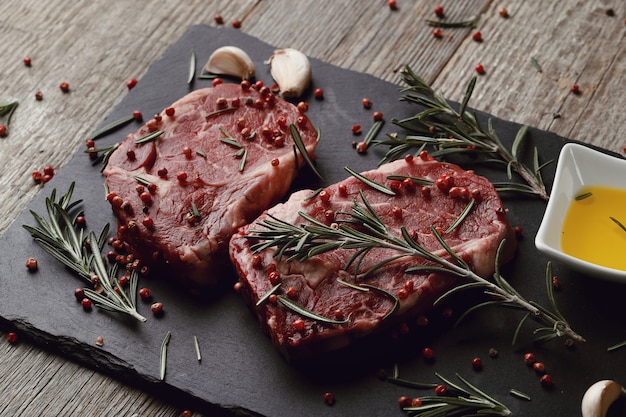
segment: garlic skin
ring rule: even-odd
[[[224,46],[217,49],[212,53],[204,67],[206,71],[214,74],[227,75],[239,77],[243,80],[247,80],[255,76],[255,67],[253,62],[247,53],[240,48],[233,46]]]
[[[617,382],[610,380],[601,380],[591,385],[585,393],[582,399],[581,405],[582,417],[605,417],[610,406],[614,401],[618,399],[621,395],[626,394],[626,390]]]
[[[278,85],[280,89],[281,96],[285,98],[293,98],[300,97],[309,85],[311,78],[311,68],[309,60],[305,54],[292,48],[275,50],[273,54],[268,61],[271,71],[271,75]]]

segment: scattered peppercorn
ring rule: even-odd
[[[540,378],[540,382],[543,387],[547,389],[549,389],[553,387],[553,380],[550,374],[545,374]]]
[[[102,347],[104,344],[104,338],[101,336],[97,336],[95,340],[95,344],[100,347]]]
[[[7,134],[7,128],[5,124],[0,124],[0,137],[5,137]]]
[[[435,387],[435,391],[436,395],[441,396],[442,396],[446,395],[448,391],[447,387],[443,384],[440,384]]]
[[[576,83],[571,86],[570,90],[573,94],[577,95],[581,93],[579,84],[578,86]]]
[[[38,101],[42,101],[43,99],[43,94],[40,90],[35,93],[35,99]]]
[[[422,354],[423,358],[428,361],[433,361],[435,357],[434,352],[431,348],[427,347],[425,347],[424,349],[423,347]]]
[[[319,100],[322,100],[324,97],[324,92],[322,88],[316,88],[314,91],[314,97]]]
[[[437,17],[442,18],[445,16],[444,11],[444,10],[443,6],[439,5],[438,5],[434,8],[434,12]]]
[[[362,133],[362,129],[360,125],[356,124],[354,125],[353,125],[351,129],[354,136],[355,135],[359,135]],[[626,151],[626,145],[625,148],[625,153]]]
[[[25,264],[29,272],[33,272],[37,270],[38,268],[38,262],[36,258],[32,257],[31,257],[26,260]]]
[[[615,16],[615,12],[614,9],[610,8],[606,10],[606,15],[610,17],[614,17]]]
[[[92,307],[92,302],[88,297],[87,299],[86,297],[81,300],[81,304],[83,308],[84,311],[91,311]]]
[[[482,42],[483,40],[482,35],[480,31],[477,31],[472,34],[472,39],[477,42]]]
[[[18,336],[16,332],[9,332],[6,337],[8,342],[8,343],[13,344],[17,343],[18,339]]]
[[[508,10],[504,7],[499,9],[499,15],[504,18],[508,18],[509,16]]]
[[[383,113],[379,111],[375,111],[372,116],[374,120],[375,121],[379,121],[383,120]]]
[[[434,30],[433,28],[432,35],[436,38],[442,38],[443,34],[442,35],[442,30],[439,28],[435,28]]]
[[[490,348],[488,352],[489,357],[492,358],[496,358],[498,356],[498,352],[497,349],[493,348]]]
[[[372,105],[372,101],[368,98],[363,98],[362,100],[362,104],[365,109],[370,109]]]
[[[533,368],[535,371],[536,372],[540,374],[544,374],[545,372],[545,366],[543,362],[536,362],[533,364]]]
[[[412,401],[411,397],[407,396],[400,396],[398,399],[398,404],[400,407],[401,408],[405,408],[410,406]]]
[[[395,0],[388,0],[388,7],[392,10],[396,10],[397,8],[397,1]]]
[[[483,65],[481,64],[477,64],[475,68],[475,71],[480,75],[486,74],[485,73],[485,69]]]
[[[302,101],[297,104],[297,108],[300,113],[305,113],[307,112],[309,108],[308,103]]]
[[[553,276],[552,281],[552,285],[554,290],[556,291],[560,290],[560,283],[557,276]]]
[[[164,308],[163,304],[160,302],[156,302],[151,305],[151,310],[154,316],[159,316],[163,314]]]
[[[323,399],[324,401],[327,405],[332,406],[335,404],[336,398],[335,400],[335,395],[331,392],[326,392],[325,394],[324,392]]]
[[[536,362],[535,356],[533,353],[529,352],[524,355],[524,363],[525,361],[526,365],[531,366]]]
[[[214,20],[216,24],[220,25],[224,23],[224,22],[223,18],[221,14],[217,14],[214,16]]]
[[[242,24],[241,20],[235,19],[231,22],[232,27],[236,29],[237,29],[241,28]]]
[[[482,370],[482,362],[481,358],[477,357],[476,357],[472,359],[471,363],[474,370],[478,371]]]
[[[70,89],[69,83],[64,81],[60,83],[59,87],[63,93],[67,93],[71,90]]]
[[[147,301],[151,299],[152,295],[151,290],[148,288],[144,288],[146,287],[139,289],[139,294],[142,299],[142,300]]]
[[[27,56],[23,58],[23,62],[25,66],[30,67],[32,64],[32,59],[28,56]]]
[[[185,410],[181,413],[180,417],[192,417],[193,413],[191,410]]]
[[[136,78],[130,78],[126,83],[126,85],[129,91],[130,90],[132,89],[137,85],[138,81]]]

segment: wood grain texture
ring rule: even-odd
[[[623,77],[626,72],[626,6],[624,2],[571,0],[556,2],[530,1],[508,4],[492,0],[474,0],[444,3],[448,22],[481,16],[477,27],[485,41],[478,43],[471,39],[472,28],[443,29],[443,39],[434,38],[424,19],[435,19],[432,10],[439,1],[398,1],[399,10],[390,10],[384,0],[339,1],[247,0],[200,1],[100,0],[5,0],[0,3],[0,102],[20,101],[8,136],[0,139],[0,234],[7,228],[41,188],[33,185],[30,172],[48,165],[60,169],[111,109],[125,95],[127,79],[140,78],[149,66],[193,24],[217,25],[212,17],[219,12],[227,25],[234,19],[242,20],[241,30],[275,46],[298,48],[312,57],[399,84],[398,70],[408,64],[452,100],[460,100],[477,63],[484,64],[487,73],[479,78],[470,106],[504,118],[621,152],[626,140],[626,122]],[[10,344],[0,340],[0,414],[15,416],[97,415],[106,416],[177,416],[185,407],[172,398],[159,399],[27,343]],[[71,92],[63,95],[58,86],[61,81],[70,82]],[[573,83],[580,84],[581,94],[569,93]],[[30,69],[21,62],[24,55],[33,58]],[[505,5],[511,16],[503,19],[498,12]],[[541,73],[530,63],[533,56],[542,67]],[[34,93],[41,90],[45,99],[36,102]],[[616,16],[606,14],[611,7]]]

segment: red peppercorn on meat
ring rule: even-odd
[[[291,104],[270,94],[263,94],[247,84],[221,84],[215,87],[197,90],[180,99],[150,120],[135,133],[129,134],[110,158],[104,170],[109,201],[118,220],[118,236],[142,264],[194,287],[207,287],[215,284],[228,268],[228,241],[235,230],[251,221],[286,194],[296,174],[296,165],[303,165],[302,157],[295,161],[290,125],[295,125],[309,153],[313,153],[317,144],[318,136],[313,124]],[[141,140],[151,133],[156,136],[150,140]]]
[[[449,274],[434,271],[407,273],[406,269],[429,263],[419,257],[406,257],[394,260],[365,278],[364,273],[382,260],[397,256],[398,252],[388,249],[373,249],[359,262],[353,262],[345,269],[357,249],[340,249],[314,256],[303,262],[280,260],[274,256],[274,247],[256,253],[250,248],[256,241],[254,232],[265,229],[259,223],[271,215],[290,224],[302,224],[305,220],[298,213],[303,212],[328,225],[346,219],[355,201],[360,201],[361,192],[394,235],[401,236],[400,227],[404,226],[415,241],[431,252],[449,258],[431,230],[431,226],[439,230],[447,244],[479,275],[489,278],[494,271],[496,253],[501,241],[506,238],[507,243],[501,258],[502,263],[512,257],[516,246],[515,233],[508,221],[500,199],[493,185],[485,178],[452,164],[439,162],[422,153],[419,158],[407,158],[384,165],[363,175],[396,191],[394,196],[387,195],[352,177],[326,188],[313,198],[311,189],[293,193],[289,200],[272,208],[250,225],[244,226],[230,241],[230,255],[240,278],[240,292],[254,310],[262,326],[278,349],[289,359],[302,358],[346,346],[354,340],[378,330],[388,324],[418,316],[431,308],[434,301],[446,291],[464,281]],[[314,320],[311,316],[268,299],[256,304],[280,282],[276,294],[318,315],[341,323]],[[446,233],[468,205],[472,198],[475,202],[469,213],[455,229]],[[431,185],[418,185],[411,177],[429,180]],[[392,174],[409,180],[388,179]],[[345,283],[362,286],[357,289]],[[400,303],[394,312],[396,300]]]

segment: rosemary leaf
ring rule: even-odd
[[[151,184],[151,182],[147,180],[146,179],[139,176],[134,176],[133,178],[140,184],[147,186]]]
[[[217,116],[224,113],[231,112],[237,110],[237,107],[227,107],[227,108],[216,110],[207,114],[205,117],[206,120],[208,120],[213,117]]]
[[[535,57],[531,57],[530,60],[532,64],[540,74],[541,72],[542,74],[543,70],[541,66]]]
[[[585,192],[587,193],[580,194],[575,197],[575,200],[578,201],[591,197],[593,195],[592,192]]]
[[[202,357],[199,342],[197,336],[194,335],[193,337],[195,350],[196,352],[197,361],[200,362],[202,361]]]
[[[527,401],[531,401],[531,397],[527,394],[523,392],[516,389],[510,389],[509,392],[511,395],[519,399],[522,399]]]
[[[392,180],[397,180],[402,181],[406,179],[410,179],[413,183],[421,185],[432,185],[435,183],[431,180],[426,178],[422,178],[410,176],[402,175],[389,175],[388,174],[387,179]]]
[[[167,351],[168,347],[171,337],[171,333],[172,332],[168,331],[165,336],[162,342],[160,350],[159,360],[160,364],[159,378],[162,382],[165,378],[166,373],[167,357]]]
[[[615,218],[611,216],[608,217],[624,231],[626,231],[626,226],[618,220]]]
[[[317,169],[307,150],[305,145],[298,130],[294,124],[289,125],[291,135],[298,150],[307,164],[318,178],[323,180],[322,176]],[[298,164],[298,161],[295,161],[297,168]],[[319,139],[319,132],[318,134],[318,141]]]
[[[278,295],[278,301],[283,305],[292,311],[305,317],[322,323],[338,325],[349,323],[349,319],[341,320],[336,320],[327,318],[311,311],[299,305],[290,299],[282,295]]]
[[[224,138],[221,138],[220,140],[221,142],[236,148],[239,149],[243,147],[240,143],[235,140],[228,137]]]
[[[134,118],[132,115],[130,116],[124,117],[114,121],[106,125],[92,133],[88,138],[94,140],[100,138],[113,132],[131,122]]]
[[[156,131],[148,134],[140,138],[135,141],[135,144],[141,144],[153,141],[164,133],[164,131],[158,130]]]
[[[187,83],[190,84],[192,83],[195,77],[197,60],[195,50],[191,48],[189,56],[189,61],[188,74]]]
[[[449,228],[443,233],[448,234],[455,230],[463,221],[467,216],[475,204],[475,199],[471,199],[464,209],[457,218],[449,227]]]
[[[315,190],[308,196],[303,200],[305,201],[309,201],[316,197],[316,196],[325,188],[321,187]]]
[[[393,190],[388,187],[384,186],[384,185],[372,180],[357,172],[348,167],[343,167],[348,173],[356,178],[365,184],[383,193],[389,195],[394,196],[397,194]]]
[[[281,287],[281,283],[278,283],[258,300],[256,304],[256,308],[257,307],[263,304],[271,295],[276,293],[279,288]]]
[[[207,154],[203,151],[200,149],[198,149],[194,152],[200,156],[206,159],[207,158]]]
[[[245,148],[242,155],[241,154],[241,159],[240,161],[238,170],[241,172],[243,172],[247,158],[247,154],[248,154],[247,148]]]
[[[377,137],[384,124],[384,120],[378,120],[373,123],[373,124],[366,135],[364,142],[367,146]]]
[[[468,27],[475,28],[480,20],[480,16],[478,16],[473,19],[462,21],[451,21],[451,22],[443,20],[426,20],[427,25],[432,27],[449,28],[459,28]]]

